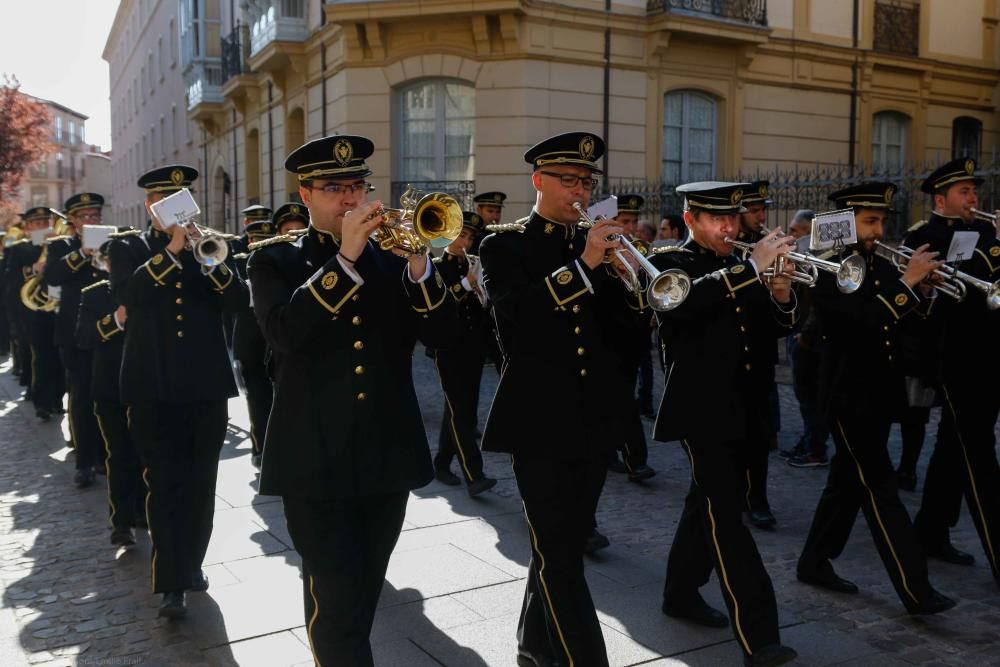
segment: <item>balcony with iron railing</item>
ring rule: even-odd
[[[243,7],[250,27],[250,57],[258,54],[273,42],[302,42],[309,36],[308,20],[308,5],[306,0],[251,0]]]
[[[223,80],[221,63],[216,59],[206,59],[202,61],[191,63],[185,71],[184,80],[187,88],[188,106],[188,112],[193,111],[201,105],[220,105],[224,102],[221,89]]]
[[[647,12],[651,14],[658,13],[666,13],[697,18],[704,18],[744,24],[754,26],[767,27],[766,0],[647,0]]]
[[[247,26],[238,22],[230,34],[221,38],[221,56],[222,78],[223,85],[233,77],[250,72],[246,62],[249,54],[249,31]]]
[[[920,5],[918,0],[877,0],[874,9],[874,34],[873,49],[877,51],[905,56],[919,56],[919,39]]]

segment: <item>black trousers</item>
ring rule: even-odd
[[[11,335],[10,324],[7,315],[6,309],[4,304],[0,303],[0,356],[6,355],[10,352],[11,344]],[[0,298],[2,298],[2,292],[0,292]]]
[[[138,511],[144,513],[142,471],[138,452],[133,444],[129,431],[126,407],[115,402],[103,401],[96,401],[93,406],[93,414],[104,442],[105,462],[107,473],[109,508],[109,520],[112,528],[126,528],[135,526]]]
[[[763,647],[779,642],[777,607],[773,587],[751,534],[742,521],[746,484],[746,442],[742,440],[725,443],[697,440],[683,440],[683,445],[691,463],[692,481],[677,528],[667,563],[664,598],[680,608],[694,601],[699,588],[707,583],[714,567],[717,574],[736,638],[746,656]]]
[[[363,497],[319,499],[290,496],[283,497],[287,526],[295,548],[302,558],[305,622],[316,665],[326,667],[370,667],[374,664],[369,637],[390,556],[402,527],[408,495],[404,492]]]
[[[259,359],[254,362],[240,361],[240,369],[245,388],[250,424],[250,431],[253,454],[261,454],[273,400],[273,387],[263,359]]]
[[[520,456],[512,457],[512,466],[525,509],[532,547],[525,593],[517,633],[519,648],[536,658],[555,660],[556,665],[595,666],[606,667],[608,663],[602,632],[584,574],[583,556],[586,540],[591,533],[597,504],[606,476],[606,454],[602,452],[594,457],[579,459],[540,458]]]
[[[463,477],[467,483],[483,478],[483,461],[476,438],[479,396],[485,352],[481,345],[464,343],[450,350],[438,350],[434,356],[445,400],[437,452],[434,458],[434,464],[437,469],[448,469],[452,460],[457,453]]]
[[[633,381],[640,367],[639,358],[634,361],[626,365],[623,370],[624,376],[627,381],[624,385],[627,389],[627,394],[621,408],[623,443],[621,449],[626,468],[630,473],[639,466],[647,464],[648,450],[645,431],[640,412],[640,405],[632,396]]]
[[[926,561],[906,509],[899,498],[894,468],[887,449],[891,420],[885,416],[868,415],[836,418],[831,429],[835,447],[827,482],[816,509],[810,531],[798,563],[799,571],[817,572],[829,566],[829,560],[837,558],[845,548],[859,510],[863,512],[884,566],[901,601],[908,607],[915,605],[931,592]]]
[[[227,419],[227,400],[219,399],[210,401],[178,402],[144,402],[131,405],[129,414],[130,434],[138,449],[144,469],[143,477],[147,487],[146,507],[152,546],[152,588],[154,593],[184,590],[191,586],[193,576],[200,571],[212,533],[219,454],[225,438]]]
[[[770,450],[770,439],[777,431],[772,414],[772,408],[770,404],[770,393],[777,390],[773,380],[757,389],[753,394],[754,401],[748,409],[746,445],[748,449],[746,460],[746,511],[761,511],[770,510],[767,492],[767,484]]]
[[[92,380],[92,355],[90,351],[81,349],[74,346],[63,346],[58,349],[66,374],[66,384],[68,392],[69,422],[71,437],[75,451],[76,469],[88,469],[98,465],[102,459],[102,443],[95,415],[91,390]]]
[[[31,400],[30,392],[32,384],[32,355],[29,339],[19,333],[13,333],[11,340],[11,352],[13,359],[13,366],[14,370],[18,376],[20,386],[27,388],[28,394],[27,399]]]
[[[963,493],[995,579],[1000,580],[1000,467],[997,462],[995,428],[1000,408],[1000,400],[995,389],[987,384],[970,384],[962,386],[944,385],[942,413],[934,450],[927,469],[921,506],[915,520],[918,536],[924,545],[935,546],[949,539],[949,529],[957,523],[961,510],[961,501]]]
[[[58,351],[54,343],[54,313],[34,313],[33,317],[31,342],[32,370],[32,399],[36,410],[43,410],[53,412],[62,408],[62,397],[65,391],[65,378]]]

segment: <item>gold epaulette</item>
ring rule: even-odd
[[[81,294],[85,293],[91,290],[101,286],[110,284],[110,281],[106,279],[93,283],[81,289]]]
[[[142,234],[140,230],[132,228],[132,229],[125,230],[120,232],[114,232],[108,235],[112,239],[124,238],[134,236],[138,236]]]
[[[524,223],[518,222],[512,223],[503,223],[485,226],[486,231],[499,233],[512,231],[523,232],[527,226]]]
[[[74,238],[74,235],[61,235],[45,238],[41,244],[46,245],[57,242],[69,240]]]
[[[238,260],[246,259],[250,256],[249,255],[248,253],[237,253],[232,256],[232,258]]]
[[[10,242],[5,245],[6,248],[9,248],[27,243],[30,243],[30,238],[20,238],[22,239],[15,240]]]
[[[661,246],[652,249],[648,256],[649,257],[664,253],[681,251],[686,252],[690,252],[685,248],[681,246]]]
[[[928,220],[919,220],[906,230],[907,232],[911,232],[915,231],[928,224]]]
[[[300,230],[293,230],[288,233],[250,243],[247,248],[251,251],[264,247],[280,243],[292,242],[309,232],[307,228]]]

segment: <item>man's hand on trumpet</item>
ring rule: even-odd
[[[929,243],[916,248],[906,263],[906,268],[901,277],[903,282],[913,290],[919,284],[921,292],[924,296],[929,296],[935,283],[943,281],[943,276],[934,272],[944,264],[936,259],[940,253],[936,251],[928,251]]]
[[[588,230],[586,246],[581,256],[581,260],[592,270],[597,268],[603,261],[609,250],[620,247],[620,244],[616,235],[622,233],[623,228],[613,220],[600,219]]]

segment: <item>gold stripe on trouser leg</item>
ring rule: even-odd
[[[876,521],[895,563],[900,575],[902,585],[906,593],[915,603],[920,601],[918,599],[909,588],[905,571],[899,560],[895,549],[889,535],[886,530],[876,503],[874,494],[868,485],[861,467],[848,441],[840,420],[836,420],[836,424],[848,452],[854,461],[860,481],[868,495]]]
[[[98,414],[96,401],[94,407],[93,412],[104,444],[105,454],[105,465],[107,476],[107,490],[108,500],[111,511],[109,518],[110,523],[114,528],[114,519],[117,513],[117,509],[113,500],[111,489],[111,463],[112,455],[110,443],[105,431],[100,415]]]
[[[73,414],[73,406],[74,402],[72,393],[67,392],[67,416],[68,428],[73,448],[79,456],[79,450],[75,433]]]
[[[752,486],[750,470],[748,466],[745,470],[746,476],[746,484],[745,505],[748,510],[752,509],[750,504],[751,494],[751,488]]]
[[[314,610],[307,627],[307,634],[310,643],[310,647],[316,667],[321,667],[320,661],[316,653],[312,634],[312,630],[319,613],[319,607],[318,600],[314,592],[314,577],[309,574],[309,590],[314,606]]]
[[[702,492],[706,502],[706,508],[710,523],[710,531],[714,548],[718,559],[719,567],[719,577],[733,604],[733,619],[738,638],[744,650],[748,655],[752,655],[752,651],[742,629],[738,600],[730,585],[726,568],[716,532],[717,525],[712,511],[711,500],[708,495]],[[698,485],[692,451],[686,440],[682,440],[686,452],[689,458],[694,483]]]
[[[149,534],[152,545],[151,578],[152,589],[155,593],[156,583],[156,565],[158,553],[155,545],[155,541],[153,531],[153,523],[150,516],[150,510],[151,488],[148,479],[148,467],[145,466],[142,477],[147,489],[145,500],[145,510],[147,522],[147,530]]]
[[[982,507],[975,478],[973,474],[966,447],[959,428],[957,415],[946,386],[943,386],[945,397],[949,410],[951,413],[956,437],[962,450],[964,460],[970,482],[970,486],[982,527],[983,535],[989,551],[989,557],[994,569],[998,569],[998,564],[996,559],[996,555],[989,532],[989,528]]]
[[[569,660],[569,667],[573,667],[575,663],[571,654],[556,614],[544,576],[545,563],[544,558],[538,546],[537,537],[528,517],[528,512],[526,506],[522,501],[525,511],[525,516],[534,550],[539,556],[540,561],[538,575],[547,604],[549,610],[557,631],[561,644],[566,655]],[[512,454],[511,459],[512,471],[514,467],[514,458]]]
[[[437,355],[435,355],[435,365],[438,372],[439,380],[445,400],[448,412],[450,415],[449,423],[451,428],[455,446],[460,462],[468,480],[472,480],[473,477],[468,467],[455,424],[455,413],[452,407],[447,393],[444,389],[441,377],[441,372],[438,363]]]

